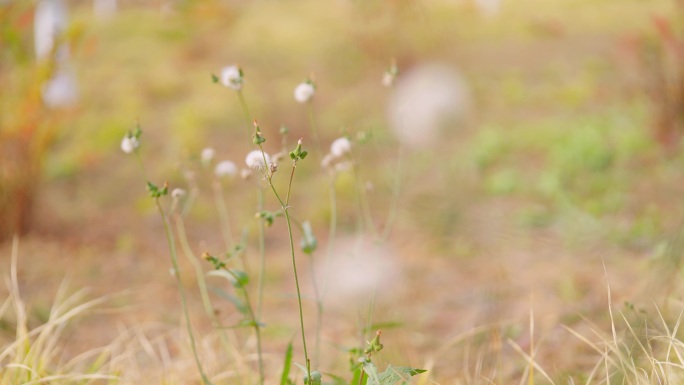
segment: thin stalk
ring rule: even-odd
[[[232,352],[235,360],[239,362],[243,361],[242,356],[236,353],[234,349],[230,349],[230,344],[238,345],[233,334],[232,341],[229,341],[228,333],[226,331],[215,311],[210,299],[203,271],[198,259],[191,249],[186,235],[185,226],[182,215],[176,213],[175,220],[177,234],[178,232],[179,242],[184,253],[194,266],[200,292],[204,308],[207,315],[212,321],[215,328],[221,332],[219,335],[223,347],[226,352]]]
[[[249,112],[247,104],[241,90],[239,90],[236,92],[238,96],[245,121],[245,126],[248,133],[251,133],[250,124],[251,126],[252,120],[250,116],[251,116]]]
[[[162,218],[165,233],[167,240],[175,276],[181,300],[181,305],[185,320],[195,362],[202,379],[203,384],[213,385],[209,380],[203,369],[197,352],[196,343],[190,319],[186,298],[185,291],[182,284],[178,262],[176,248],[174,238],[169,225],[168,220],[160,203],[158,198],[154,198],[158,210]]]
[[[360,214],[362,224],[364,220],[366,224],[365,226],[372,234],[374,238],[378,239],[378,234],[373,221],[369,205],[365,187],[361,182],[360,173],[358,167],[358,163],[352,155],[352,168],[357,189],[357,196],[359,207]]]
[[[259,219],[258,228],[259,258],[259,274],[258,281],[257,304],[257,311],[256,309],[257,318],[260,320],[262,316],[263,298],[263,294],[265,282],[265,225],[264,220]],[[262,187],[258,186],[257,208],[257,212],[260,212],[264,210],[264,193]]]
[[[322,151],[321,143],[319,139],[318,130],[315,121],[314,117],[313,106],[310,101],[307,105],[307,110],[309,122],[314,140],[317,152],[320,158]]]
[[[220,181],[216,180],[213,183],[213,187],[215,204],[217,208],[223,237],[227,252],[233,250],[235,245],[229,218],[228,210],[223,197],[223,190]]]
[[[322,300],[325,295],[327,287],[329,275],[329,263],[333,250],[336,233],[337,223],[337,208],[336,199],[335,176],[330,178],[329,188],[330,210],[331,210],[330,217],[328,241],[324,265],[324,279],[321,294]]]
[[[386,222],[378,242],[385,242],[389,237],[396,217],[403,173],[403,160],[405,152],[405,148],[403,144],[400,144],[399,153],[397,160],[394,183],[392,191],[392,198]]]
[[[263,385],[265,377],[264,373],[264,369],[262,357],[261,338],[260,326],[259,322],[256,317],[255,313],[252,306],[248,291],[243,285],[239,285],[245,299],[246,307],[252,322],[252,326],[254,327],[257,344],[258,365],[260,376],[260,384]],[[239,279],[231,269],[224,268],[238,283]]]
[[[278,193],[272,181],[272,176],[269,170],[262,170],[270,187],[279,203],[284,213],[286,220],[292,260],[293,271],[297,294],[299,314],[301,333],[307,373],[308,383],[311,383],[311,378],[310,361],[307,348],[302,304],[301,293],[296,262],[295,252],[291,220],[288,204],[294,175],[296,167],[296,161],[293,166],[288,185],[287,198],[288,200],[284,202]],[[264,159],[264,166],[268,168],[268,162],[266,162],[265,154],[262,146],[258,145],[261,151]]]

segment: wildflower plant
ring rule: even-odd
[[[238,341],[226,333],[226,328],[251,328],[255,337],[259,384],[265,384],[267,376],[262,347],[264,322],[262,309],[265,280],[265,233],[276,221],[285,220],[289,250],[297,300],[299,331],[303,356],[302,365],[294,363],[292,345],[287,349],[281,384],[293,383],[288,377],[292,363],[302,370],[305,384],[323,384],[323,375],[319,363],[324,296],[328,271],[328,259],[331,253],[337,225],[335,181],[338,174],[350,170],[355,174],[359,223],[366,223],[359,231],[370,229],[379,241],[365,195],[365,188],[358,174],[358,162],[355,157],[352,137],[347,135],[339,137],[331,142],[328,153],[323,157],[312,107],[316,86],[311,77],[296,87],[294,93],[295,101],[307,105],[311,131],[319,157],[315,163],[320,163],[329,182],[331,211],[323,280],[320,286],[313,268],[313,259],[319,245],[312,220],[298,220],[291,205],[296,171],[310,156],[304,137],[288,148],[287,137],[289,130],[283,126],[278,130],[281,137],[279,152],[266,152],[265,144],[272,138],[250,114],[243,92],[244,75],[240,67],[233,65],[224,68],[219,76],[212,75],[214,81],[237,93],[245,120],[245,126],[249,127],[252,149],[246,153],[242,170],[230,160],[218,160],[216,150],[207,147],[200,152],[198,165],[212,180],[215,201],[225,243],[225,251],[215,252],[204,251],[201,258],[210,264],[211,271],[205,275],[187,238],[183,217],[197,194],[198,186],[193,176],[188,178],[188,188],[171,187],[166,183],[158,185],[148,181],[147,188],[162,218],[187,329],[197,368],[204,384],[211,383],[203,368],[190,319],[176,253],[176,241],[168,219],[171,214],[175,220],[178,240],[185,254],[193,264],[205,310],[215,327],[222,332],[222,344],[228,349]],[[245,179],[253,179],[257,192],[257,202],[254,216],[258,222],[258,243],[259,265],[257,272],[257,296],[253,296],[250,291],[252,281],[248,266],[242,259],[250,251],[249,238],[245,235],[237,242],[233,236],[222,184],[238,175]],[[389,385],[422,372],[417,369],[390,366],[385,372],[378,372],[371,358],[383,349],[379,330],[365,348],[352,349],[358,358],[352,367],[353,376],[351,384]],[[216,314],[204,277],[218,277],[226,280],[237,296],[231,297],[236,308],[243,317],[237,324],[224,326]],[[304,315],[304,296],[301,283],[302,275],[299,268],[299,252],[309,257],[317,314],[315,322],[315,349],[311,351],[308,344],[307,320]],[[139,126],[124,137],[120,146],[124,153],[136,155],[146,180],[147,178],[140,153],[142,131]],[[265,192],[270,192],[277,205],[277,210],[267,209]],[[369,308],[367,331],[372,327],[371,317],[375,293]],[[165,210],[162,201],[167,195],[171,196],[170,210]],[[294,241],[299,230],[298,242]]]

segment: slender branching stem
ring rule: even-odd
[[[203,384],[208,385],[212,384],[209,380],[204,371],[200,360],[198,354],[196,346],[196,342],[192,328],[187,303],[185,291],[182,283],[178,261],[175,242],[167,217],[159,201],[159,198],[154,198],[156,206],[160,214],[162,219],[170,253],[173,268],[181,300],[181,305],[185,320],[188,334],[190,341],[192,350],[196,365],[201,376]]]
[[[223,194],[223,189],[220,180],[213,180],[213,186],[214,198],[218,213],[223,237],[226,249],[229,251],[233,249],[235,245],[231,226],[228,213],[228,209],[225,202]]]
[[[263,294],[265,282],[265,225],[264,220],[260,219],[258,225],[259,260],[259,271],[257,297],[256,312],[257,319],[261,319],[262,315],[263,299]],[[264,210],[264,193],[263,189],[260,185],[257,189],[257,212],[260,212]]]
[[[260,377],[260,384],[263,385],[265,377],[264,371],[264,367],[262,358],[261,327],[259,322],[254,311],[250,298],[248,290],[241,283],[236,286],[239,287],[245,299],[245,305],[249,315],[251,323],[254,329],[256,338],[257,345],[258,365]],[[231,270],[227,268],[223,269],[230,274],[236,282],[240,282],[239,277]]]
[[[251,129],[250,126],[252,121],[245,98],[244,97],[241,90],[239,90],[236,92],[238,96],[245,121],[245,126],[248,133],[251,133]]]
[[[268,169],[269,165],[266,160],[265,153],[262,146],[259,143],[259,147],[262,153],[264,164],[262,171],[275,197],[279,203],[286,219],[292,260],[293,272],[297,294],[298,303],[301,334],[305,359],[307,370],[307,375],[308,383],[311,384],[311,378],[310,361],[307,348],[303,312],[301,291],[298,276],[292,227],[292,221],[289,212],[289,206],[281,197],[277,191],[272,181],[272,172]],[[296,161],[293,166],[288,185],[287,197],[289,197],[293,180],[296,167]]]

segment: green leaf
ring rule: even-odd
[[[212,287],[211,291],[220,297],[227,300],[232,303],[235,307],[241,314],[246,315],[247,313],[247,308],[242,301],[238,298],[216,287]]]
[[[218,83],[219,81],[219,77],[212,73],[211,76],[212,82],[214,83]]]
[[[248,276],[245,272],[237,270],[215,270],[207,273],[206,276],[212,276],[221,277],[227,279],[233,286],[237,288],[241,288],[248,284],[249,280]]]
[[[290,370],[292,362],[293,350],[293,346],[292,342],[290,342],[286,350],[285,355],[284,365],[281,377],[280,385],[287,385],[289,381],[288,380]]]
[[[376,376],[375,378],[369,375],[369,381],[366,385],[393,385],[400,381],[405,381],[407,377],[411,377],[421,373],[427,372],[423,369],[416,369],[409,367],[401,366],[403,367],[393,367],[390,365],[388,365],[386,370],[378,375],[376,370]],[[366,370],[366,364],[364,364],[364,370]]]
[[[312,254],[316,250],[317,246],[317,240],[313,233],[311,225],[309,221],[302,222],[303,237],[300,243],[302,251],[307,254]]]
[[[377,372],[377,368],[372,362],[366,361],[362,363],[364,372],[369,376],[368,380],[367,385],[378,385],[380,384],[380,380]]]

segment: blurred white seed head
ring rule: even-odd
[[[47,58],[53,50],[56,39],[66,28],[68,23],[67,10],[66,6],[63,0],[42,0],[37,3],[35,11],[34,24],[34,35],[36,56],[39,60]],[[56,54],[56,58],[60,63],[68,58],[68,45],[62,44],[57,50]]]
[[[313,84],[307,81],[299,84],[294,91],[294,97],[297,102],[302,103],[306,103],[310,101],[313,97],[315,93],[315,88]]]
[[[215,150],[212,148],[207,147],[203,149],[200,156],[202,164],[206,166],[207,165],[211,164],[215,157]]]
[[[334,168],[335,172],[340,173],[350,170],[352,166],[352,163],[348,161],[343,161],[345,162],[340,162],[335,164]]]
[[[223,177],[231,177],[237,174],[237,166],[231,161],[226,160],[219,162],[216,166],[214,170],[215,175],[220,178]]]
[[[182,197],[186,195],[186,191],[184,189],[178,188],[176,188],[172,190],[171,195],[174,199],[177,199]]]
[[[346,137],[342,137],[333,141],[330,148],[330,154],[334,157],[339,158],[351,152],[351,142]]]
[[[256,170],[260,170],[265,171],[269,169],[272,164],[270,156],[266,153],[259,150],[253,150],[246,155],[245,161],[246,165],[250,168]],[[266,162],[264,164],[264,157]]]
[[[129,135],[130,134],[126,134],[123,139],[121,143],[121,149],[124,153],[129,154],[133,152],[139,147],[140,143],[138,139]]]
[[[470,106],[470,93],[465,81],[457,71],[444,64],[431,63],[422,65],[406,73],[402,77],[398,78],[388,104],[387,113],[390,126],[399,141],[407,145],[417,147],[426,147],[436,142],[440,136],[441,130],[448,126],[452,128],[467,114]]]
[[[328,262],[319,261],[319,268],[324,263],[329,263],[327,269],[335,274],[329,274],[326,297],[332,307],[338,309],[348,307],[350,303],[365,303],[377,288],[377,293],[386,293],[383,295],[392,295],[396,287],[401,287],[402,273],[399,266],[395,261],[393,250],[376,243],[366,240],[358,244],[356,239],[348,238],[341,238],[335,241],[335,247]]]
[[[233,65],[222,68],[221,75],[220,79],[222,84],[227,87],[231,88],[235,90],[241,90],[243,85],[243,77],[242,70],[236,65]]]
[[[325,168],[329,168],[332,164],[335,159],[335,157],[331,154],[329,153],[325,155],[321,162],[321,167]]]
[[[42,89],[42,97],[46,106],[50,108],[63,108],[73,106],[78,100],[78,91],[74,74],[69,69],[58,69],[49,80],[44,83]]]
[[[252,174],[252,170],[244,168],[240,170],[240,177],[244,180],[248,179]]]

